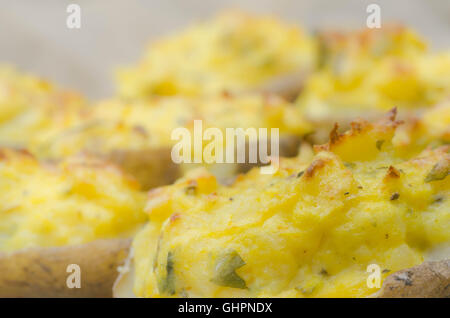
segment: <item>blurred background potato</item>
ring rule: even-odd
[[[271,13],[295,24],[303,25],[312,32],[318,28],[364,28],[367,16],[366,8],[369,3],[376,3],[380,5],[382,22],[396,21],[404,23],[413,28],[429,40],[432,49],[442,49],[450,47],[450,0],[404,0],[390,1],[344,0],[340,1],[322,0],[217,0],[213,1],[195,0],[149,1],[135,0],[58,0],[20,1],[0,0],[0,63],[9,63],[17,65],[21,70],[38,74],[62,85],[79,91],[91,98],[102,98],[114,94],[114,81],[113,72],[116,66],[131,64],[138,60],[151,40],[180,29],[200,19],[208,19],[222,9],[237,8],[257,13]],[[72,3],[81,5],[81,29],[70,29],[66,28],[67,6]]]

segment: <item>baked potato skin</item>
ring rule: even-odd
[[[446,259],[448,260],[429,262],[425,262],[420,265],[407,269],[399,271],[387,277],[383,284],[382,288],[379,292],[378,297],[383,298],[450,298],[450,259]]]
[[[127,150],[117,150],[110,153],[107,157],[110,161],[118,165],[127,173],[134,177],[141,185],[142,189],[147,190],[158,186],[170,184],[171,183],[181,176],[180,166],[174,163],[171,158],[171,150],[168,146],[157,149]]]
[[[258,87],[255,91],[260,93],[267,94],[274,94],[282,97],[288,101],[294,101],[301,92],[307,80],[311,73],[306,71],[301,71],[277,77],[267,81],[263,84]]]
[[[10,253],[0,253],[0,297],[38,297],[42,298],[51,297],[111,297],[113,284],[118,275],[117,268],[124,262],[129,250],[131,239],[105,239],[77,245],[47,248],[33,248]],[[76,264],[80,266],[81,276],[81,288],[68,289],[66,281],[71,273],[66,271],[69,264]]]
[[[120,167],[127,173],[134,177],[140,184],[143,190],[148,190],[160,186],[167,185],[172,183],[183,175],[184,171],[189,170],[189,165],[181,166],[173,162],[171,158],[171,147],[160,147],[162,148],[135,150],[116,150],[109,153],[105,158]],[[295,135],[280,136],[279,149],[279,155],[283,157],[295,157],[298,153],[299,147],[302,142],[302,137]],[[216,172],[226,180],[233,177],[236,174],[245,172],[261,164],[241,163],[236,163],[232,169],[228,169],[228,165],[224,164],[227,168],[221,169],[221,164],[217,164],[213,171]],[[248,143],[245,148],[248,161]],[[268,142],[268,148],[270,152],[270,142]]]

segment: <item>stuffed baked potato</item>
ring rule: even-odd
[[[221,186],[213,175],[203,170],[196,171],[172,185],[152,190],[146,208],[150,221],[136,236],[133,243],[134,255],[115,286],[115,296],[164,297],[350,297],[386,296],[450,297],[450,267],[450,231],[449,179],[450,163],[449,147],[442,139],[428,136],[428,142],[417,144],[415,139],[406,140],[403,135],[409,130],[397,131],[402,123],[395,120],[395,111],[375,125],[361,119],[352,123],[352,129],[341,136],[334,128],[327,144],[315,147],[316,155],[307,161],[301,157],[283,161],[280,170],[273,175],[263,175],[257,168],[239,177],[232,186]],[[377,265],[384,288],[369,288],[367,269],[369,265]],[[438,262],[423,263],[427,258]]]
[[[0,66],[0,146],[23,147],[27,147],[30,139],[43,131],[52,132],[56,132],[70,125],[82,121],[84,112],[87,110],[87,102],[79,94],[66,90],[62,89],[47,81],[32,75],[21,73],[11,67],[5,66]]]
[[[0,297],[110,297],[112,285],[117,275],[117,268],[123,261],[128,253],[130,239],[145,220],[144,210],[145,194],[139,190],[137,182],[129,178],[113,165],[96,159],[83,156],[70,158],[58,163],[40,163],[29,152],[2,148],[0,152],[0,277]],[[79,266],[81,288],[69,288],[67,281],[71,263]]]
[[[295,97],[301,89],[304,78],[316,67],[317,47],[314,39],[301,29],[281,22],[271,17],[255,16],[240,12],[232,11],[221,14],[213,20],[196,24],[179,33],[151,44],[143,59],[135,67],[119,70],[118,77],[119,94],[126,97],[161,96],[174,95],[193,96],[217,94],[227,91],[232,93],[251,92],[264,92],[277,93],[288,98]]]
[[[382,113],[396,106],[403,116],[415,114],[420,115],[424,110],[450,97],[450,52],[428,53],[423,39],[405,27],[391,25],[376,29],[372,29],[356,32],[323,32],[318,37],[321,47],[321,68],[309,78],[297,102],[305,117],[313,123],[318,132],[316,140],[322,141],[326,137],[326,133],[337,120],[345,130],[352,119],[358,116],[371,120],[378,118]]]
[[[302,136],[309,132],[311,128],[303,119],[297,108],[282,99],[272,95],[250,94],[235,96],[227,94],[205,98],[167,97],[153,97],[149,99],[139,99],[128,101],[115,99],[95,104],[82,122],[68,127],[64,130],[49,134],[45,131],[35,136],[29,146],[33,152],[44,158],[60,158],[83,151],[107,158],[120,165],[139,180],[145,189],[170,183],[180,176],[184,170],[191,168],[192,164],[179,165],[174,163],[171,157],[172,147],[180,140],[172,139],[172,132],[178,128],[187,128],[194,140],[194,120],[202,120],[200,134],[210,127],[219,128],[225,138],[227,128],[268,128],[278,128],[280,136],[280,154],[286,156],[295,156]],[[226,164],[208,165],[223,179],[233,176],[237,169],[242,169],[246,165]],[[225,143],[221,141],[220,147],[225,147]]]
[[[117,98],[88,105],[81,97],[55,87],[49,83],[33,76],[21,74],[11,69],[5,68],[0,72],[0,87],[4,93],[0,98],[2,117],[0,124],[0,145],[17,148],[26,148],[41,159],[57,159],[83,152],[112,161],[134,176],[146,189],[171,183],[192,165],[175,165],[171,157],[172,146],[177,142],[170,137],[175,128],[185,127],[193,132],[194,120],[202,120],[204,131],[209,127],[217,127],[224,133],[227,128],[280,128],[280,153],[285,156],[292,156],[296,155],[301,138],[312,129],[293,105],[274,95],[268,94],[245,94],[237,96],[228,93],[207,97],[154,97],[128,100]],[[209,166],[217,173],[225,178],[232,176],[238,170],[247,169],[247,164],[239,165],[225,165]]]

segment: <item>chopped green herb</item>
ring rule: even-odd
[[[434,203],[439,203],[443,201],[443,197],[442,196],[439,196],[435,197],[435,198],[433,202]]]
[[[246,264],[245,262],[235,250],[228,250],[218,256],[215,264],[214,273],[212,280],[215,284],[222,286],[234,288],[246,289],[247,287],[245,282],[235,271]]]
[[[386,140],[377,140],[376,143],[376,148],[379,150],[381,150],[382,146],[385,141]]]
[[[164,294],[174,295],[175,293],[175,281],[174,264],[173,253],[169,251],[167,256],[166,265],[166,276],[158,281],[158,288],[161,293]]]
[[[297,178],[300,178],[304,173],[304,171],[300,171],[297,175]]]
[[[355,168],[356,164],[351,162],[345,162],[343,163],[345,167],[351,169]]]
[[[188,195],[195,195],[197,187],[194,185],[190,185],[185,188],[185,193]]]

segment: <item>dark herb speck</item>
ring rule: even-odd
[[[400,196],[398,192],[396,192],[392,194],[390,198],[391,201],[397,200],[399,197]]]
[[[222,286],[234,288],[246,289],[247,287],[245,282],[236,272],[236,270],[245,265],[245,262],[235,250],[228,250],[218,256],[215,264],[214,271],[214,275],[211,281],[216,284]]]

